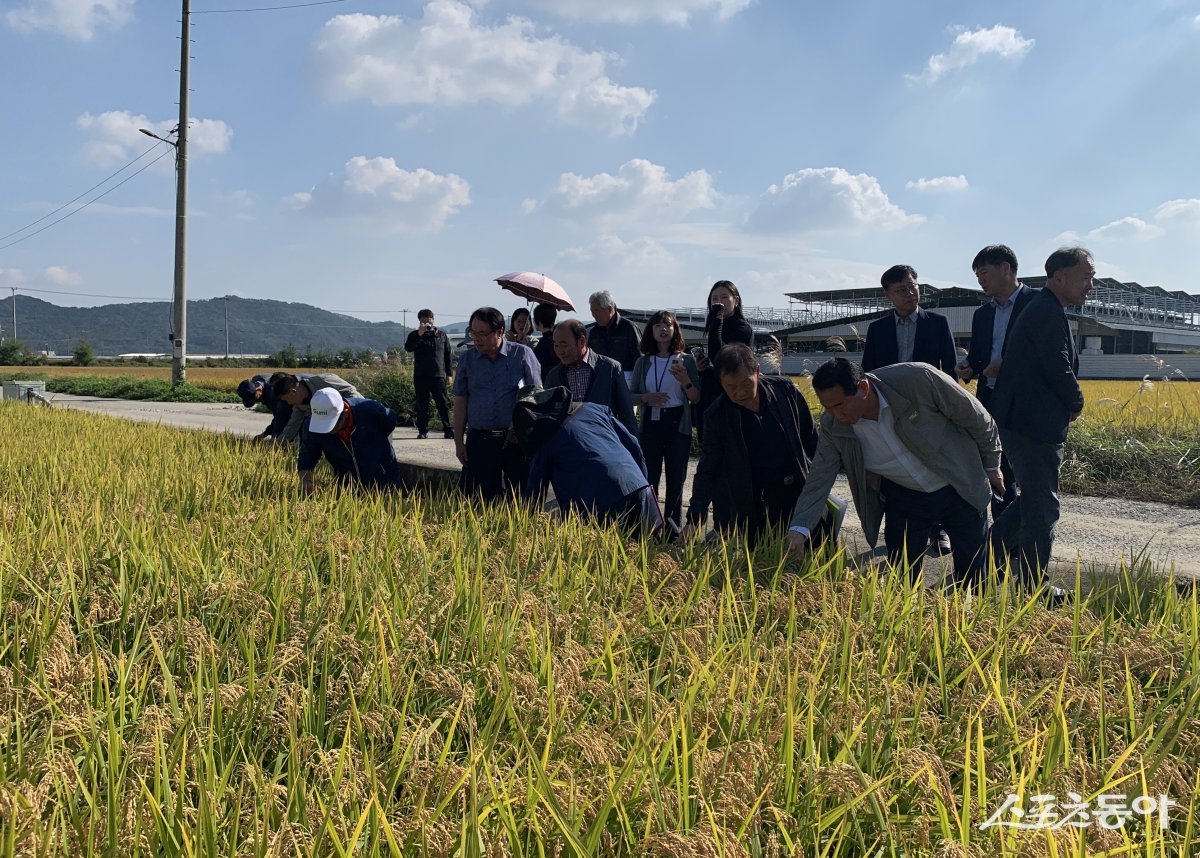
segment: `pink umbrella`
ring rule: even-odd
[[[503,288],[529,301],[550,304],[558,309],[574,311],[575,307],[566,292],[557,282],[543,274],[528,272],[513,272],[494,279]]]

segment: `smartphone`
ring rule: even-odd
[[[671,361],[671,366],[679,365],[683,364],[683,354],[677,354],[672,356]]]

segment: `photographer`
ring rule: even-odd
[[[443,426],[443,437],[449,439],[454,437],[449,411],[447,388],[452,375],[452,356],[449,338],[441,329],[435,327],[433,310],[423,309],[418,312],[419,327],[410,333],[405,344],[405,351],[415,354],[413,375],[415,398],[415,420],[419,439],[427,438],[429,418],[429,400],[432,396]]]
[[[703,422],[704,414],[722,394],[721,381],[709,364],[724,346],[735,343],[746,344],[753,352],[754,338],[753,329],[745,319],[740,294],[734,283],[727,280],[719,280],[711,288],[706,302],[709,310],[704,333],[708,340],[707,355],[695,353],[701,381],[700,392],[700,402],[696,417],[698,438],[702,441],[704,429]]]

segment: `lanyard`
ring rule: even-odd
[[[661,386],[670,367],[671,359],[670,355],[664,359],[666,362],[661,373],[657,370],[657,365],[660,358],[655,355],[652,371],[654,373],[656,385],[656,392],[662,392]]]

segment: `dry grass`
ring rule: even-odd
[[[995,588],[970,604],[913,591],[902,576],[854,576],[837,557],[793,568],[770,546],[749,557],[734,547],[662,551],[513,509],[482,512],[449,497],[366,498],[330,490],[302,500],[284,454],[221,437],[126,423],[97,416],[0,405],[0,855],[502,855],[805,856],[928,855],[1195,855],[1200,776],[1200,604],[1132,574],[1059,614]],[[1030,835],[977,827],[1010,791],[1168,793],[1179,803],[1167,832],[1138,823],[1118,833],[1092,828]]]

